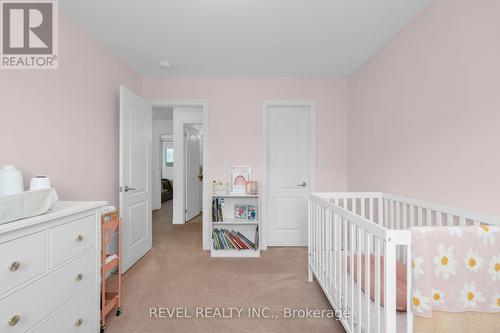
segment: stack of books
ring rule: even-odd
[[[224,199],[223,197],[222,197],[214,197],[212,200],[212,221],[215,222],[223,222]]]
[[[212,233],[213,245],[214,249],[219,250],[255,250],[258,248],[258,244],[252,242],[241,233],[237,231],[224,229],[214,229]]]

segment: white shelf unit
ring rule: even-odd
[[[224,206],[222,210],[223,222],[214,222],[211,214],[212,221],[210,233],[211,237],[211,257],[244,257],[253,258],[260,257],[260,245],[261,233],[259,195],[235,194],[213,194],[211,198],[211,204],[215,198],[224,199]],[[257,227],[259,235],[258,234],[259,242],[256,250],[215,249],[214,244],[213,236],[212,232],[215,228],[231,230],[242,233],[246,238],[255,243],[256,233]],[[235,205],[252,205],[256,206],[256,220],[251,221],[236,219],[235,216]]]

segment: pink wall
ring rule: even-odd
[[[348,142],[348,186],[350,191],[386,191],[496,214],[500,214],[500,65],[500,0],[436,0],[411,24],[366,64],[348,79],[348,105],[349,111]]]
[[[324,159],[325,167],[316,167],[317,191],[346,191],[346,153],[347,142],[346,123],[347,119],[346,106],[346,90],[345,79],[280,78],[187,78],[161,79],[145,78],[143,85],[144,97],[149,100],[158,99],[203,99],[208,101],[209,117],[209,145],[208,149],[209,179],[227,179],[228,172],[224,165],[224,160],[234,165],[252,165],[253,179],[260,179],[262,172],[261,168],[262,146],[262,120],[263,102],[267,100],[316,100],[316,123],[317,159]]]
[[[58,70],[0,70],[0,164],[14,164],[24,171],[27,186],[30,177],[36,174],[45,174],[50,177],[61,198],[67,200],[106,200],[117,204],[118,174],[118,95],[119,85],[123,84],[141,94],[141,77],[66,18],[60,14],[60,61]]]

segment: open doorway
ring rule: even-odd
[[[153,107],[153,124],[152,128],[153,146],[152,148],[153,152],[153,202],[152,206],[153,210],[161,209],[163,205],[172,204],[168,202],[173,199],[173,170],[174,166],[173,153],[173,107]],[[172,214],[170,213],[169,222],[170,224]]]
[[[202,222],[201,214],[203,210],[203,195],[204,135],[203,112],[202,106],[153,106],[153,187],[153,200],[154,220],[170,224],[183,224],[189,221]],[[153,242],[155,238],[153,234]]]
[[[210,210],[210,184],[205,176],[207,172],[207,148],[208,138],[207,134],[208,114],[207,102],[198,100],[188,101],[181,101],[157,100],[152,102],[154,109],[167,109],[172,111],[172,136],[165,142],[160,141],[162,148],[162,157],[165,165],[171,161],[171,175],[168,171],[163,174],[172,177],[171,183],[173,190],[172,194],[173,198],[169,202],[172,208],[171,212],[172,216],[171,223],[175,225],[184,224],[189,221],[199,222],[202,230],[202,246],[204,250],[210,249],[210,220],[201,212]]]
[[[170,102],[166,101],[149,103],[125,87],[120,85],[119,160],[119,192],[120,214],[123,222],[122,271],[126,271],[152,249],[157,247],[165,239],[154,222],[165,221],[163,230],[167,231],[175,224],[182,224],[186,223],[185,204],[185,177],[184,128],[185,124],[201,125],[197,130],[201,133],[200,137],[203,144],[201,151],[204,173],[207,169],[207,145],[208,137],[206,129],[208,122],[208,108],[206,102]],[[162,215],[162,179],[166,174],[163,169],[164,162],[166,167],[172,167],[172,200],[165,200],[172,205],[167,213]],[[210,247],[210,222],[205,213],[199,227],[202,238],[202,248],[207,251]],[[202,211],[210,210],[208,184],[205,176],[203,187]],[[173,143],[173,151],[164,149],[168,145],[164,141]],[[162,216],[158,217],[158,210]],[[164,236],[169,232],[163,232]]]

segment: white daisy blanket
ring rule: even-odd
[[[461,312],[471,311],[491,313],[500,313],[500,228],[486,225],[479,226],[447,227],[412,227],[412,244],[413,252],[412,273],[413,277],[412,294],[413,314],[424,317],[432,317],[432,311]]]

